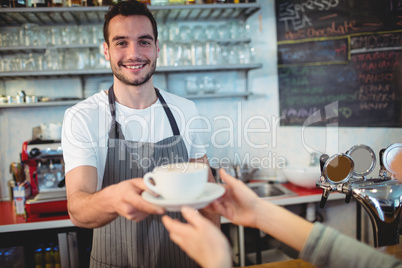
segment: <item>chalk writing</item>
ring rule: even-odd
[[[328,122],[325,107],[334,102],[339,104],[334,112],[338,115],[337,119],[330,119],[342,126],[395,127],[402,127],[402,0],[349,0],[345,1],[333,0],[275,0],[277,22],[278,66],[280,113],[283,118],[280,125],[304,125],[313,118],[312,124],[320,126]]]
[[[344,38],[345,39],[330,39],[313,41],[292,43],[288,43],[278,44],[278,64],[282,66],[295,64],[318,63],[338,62],[342,62],[347,61],[349,57],[348,49],[348,39]],[[297,44],[297,47],[294,45]]]
[[[287,2],[279,4],[278,13],[278,21],[283,22],[285,27],[285,31],[296,31],[303,28],[307,26],[312,26],[312,21],[307,14],[307,11],[326,11],[339,5],[339,0],[308,0],[301,3],[289,3]]]
[[[360,29],[356,25],[356,21],[352,20],[350,21],[345,21],[341,23],[331,22],[330,26],[322,27],[323,28],[310,27],[306,29],[303,29],[292,32],[293,31],[285,31],[285,40],[294,40],[308,38],[326,37],[333,36],[337,36],[349,34],[357,31]]]
[[[351,39],[350,43],[351,47],[351,50],[356,49],[363,49],[361,48],[368,49],[378,48],[391,47],[397,47],[402,46],[402,31],[398,32],[390,33],[377,34],[367,35],[352,36]]]

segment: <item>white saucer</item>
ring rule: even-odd
[[[203,193],[199,198],[192,200],[187,200],[183,202],[182,200],[165,200],[161,197],[156,197],[145,191],[142,194],[142,198],[147,201],[153,204],[160,206],[164,208],[168,211],[176,211],[174,212],[180,211],[182,206],[187,206],[191,207],[195,209],[200,209],[206,207],[210,203],[223,195],[225,191],[224,187],[218,184],[214,183],[207,183],[207,184]]]

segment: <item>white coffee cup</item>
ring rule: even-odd
[[[148,189],[158,194],[167,200],[189,200],[199,198],[204,191],[208,178],[208,165],[201,163],[185,162],[187,163],[178,163],[160,166],[155,168],[152,172],[149,172],[144,175],[144,182]]]

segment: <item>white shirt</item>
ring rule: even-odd
[[[70,108],[65,113],[62,134],[62,142],[63,154],[65,165],[65,173],[77,167],[87,165],[97,167],[98,182],[97,189],[101,188],[104,172],[107,154],[107,148],[108,136],[111,125],[112,119],[110,112],[107,94],[102,91],[77,104]],[[120,104],[116,102],[116,119],[121,126],[125,140],[155,143],[173,135],[169,120],[159,99],[154,104],[145,109],[133,109]],[[161,90],[159,91],[165,100],[173,114],[188,151],[189,158],[200,158],[206,154],[202,133],[202,121],[193,102],[183,98]]]

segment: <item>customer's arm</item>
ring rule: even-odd
[[[214,225],[220,228],[220,215],[214,212],[209,211],[202,209],[201,208],[200,212],[203,216],[210,220]],[[207,155],[204,155],[203,157],[195,159],[190,159],[190,162],[198,162],[203,163],[209,166]],[[208,182],[212,183],[216,183],[212,173],[210,169],[208,173]]]
[[[354,239],[338,233],[334,230],[317,223],[313,224],[285,209],[260,199],[246,186],[240,181],[220,171],[221,178],[226,182],[224,196],[211,204],[208,209],[214,212],[218,212],[236,224],[260,229],[288,245],[301,252],[300,257],[318,267],[333,268],[341,267],[345,268],[382,267],[402,267],[401,261],[380,252]],[[223,234],[217,233],[218,229],[203,223],[202,219],[186,207],[181,211],[190,224],[181,223],[164,216],[163,221],[170,234],[171,238],[175,242],[201,265],[205,267],[215,267],[213,263],[221,263],[222,267],[229,264],[227,259],[230,254],[222,244]]]
[[[224,196],[212,204],[211,208],[215,211],[219,212],[234,223],[260,229],[300,252],[300,257],[318,267],[323,267],[327,268],[334,267],[352,268],[377,267],[402,267],[401,261],[389,255],[384,254],[369,246],[345,235],[339,233],[333,229],[322,225],[318,223],[313,224],[291,212],[286,209],[260,199],[246,186],[241,182],[221,171],[221,177],[226,183],[226,192]]]
[[[338,267],[351,268],[382,267],[380,268],[402,267],[402,261],[390,255],[385,254],[372,247],[360,242],[355,239],[340,233],[332,228],[326,227],[319,223],[315,223],[313,228],[299,256],[301,258],[309,262],[318,267],[334,268]]]
[[[142,199],[140,194],[146,189],[142,179],[134,179],[126,180],[116,184],[106,187],[101,190],[96,192],[97,180],[97,172],[95,167],[89,166],[80,166],[69,171],[66,175],[66,186],[68,205],[68,211],[71,219],[74,224],[80,227],[89,228],[96,228],[104,225],[115,219],[119,215],[134,221],[141,221],[151,213],[158,214],[163,214],[164,210],[157,206],[151,204]]]
[[[310,232],[313,225],[309,222],[284,208],[265,201],[261,199],[250,189],[242,182],[230,176],[221,168],[220,173],[221,179],[226,183],[225,187],[226,191],[223,197],[214,202],[210,206],[210,210],[221,214],[232,222],[236,224],[259,229],[269,234],[299,251],[301,250]]]

